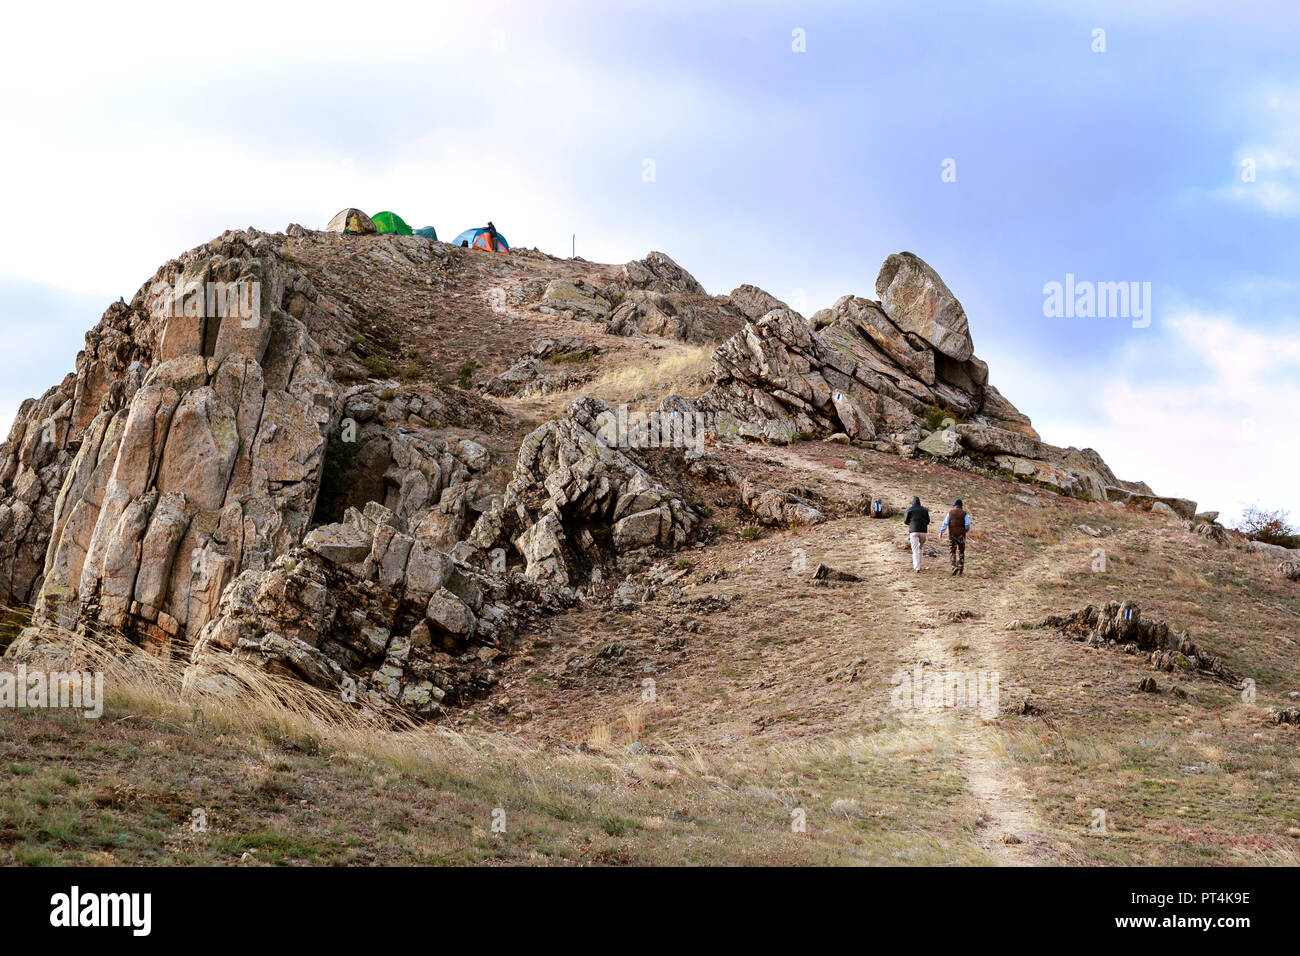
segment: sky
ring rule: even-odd
[[[885,256],[906,249],[928,260],[962,302],[991,380],[1053,444],[1097,448],[1121,478],[1146,480],[1158,493],[1192,498],[1232,522],[1246,504],[1286,510],[1300,522],[1300,451],[1291,416],[1300,404],[1300,3],[1111,2],[707,3],[426,2],[289,4],[9,6],[0,15],[8,60],[0,81],[5,228],[0,237],[0,428],[6,434],[19,404],[71,372],[84,335],[111,301],[129,297],[167,260],[231,228],[322,227],[339,208],[390,209],[447,237],[491,218],[513,245],[614,263],[666,251],[715,294],[753,282],[809,315],[848,292],[875,298],[874,279]],[[1134,283],[1150,292],[1146,317],[1097,308],[1048,315],[1046,287],[1068,283]]]

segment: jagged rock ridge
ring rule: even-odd
[[[604,439],[605,402],[587,396],[524,436],[512,461],[482,444],[511,425],[502,408],[470,391],[390,375],[413,334],[447,334],[437,317],[420,326],[421,309],[462,298],[467,269],[481,270],[491,319],[513,309],[624,335],[716,342],[709,390],[697,398],[669,396],[663,409],[704,414],[717,441],[840,434],[876,449],[973,460],[1060,491],[1185,512],[1190,505],[1116,478],[1094,451],[1054,448],[988,382],[988,366],[975,357],[965,310],[930,267],[907,252],[887,259],[875,286],[880,302],[847,295],[807,320],[754,285],[715,297],[662,252],[618,267],[585,266],[521,249],[506,263],[419,237],[334,237],[293,226],[281,235],[233,231],[168,263],[128,302],[114,304],[89,334],[73,375],[21,409],[0,455],[0,583],[8,601],[33,604],[33,625],[118,634],[151,650],[190,658],[193,680],[221,684],[220,656],[232,653],[323,687],[346,689],[362,702],[428,714],[471,697],[491,683],[493,659],[533,612],[573,602],[590,583],[621,574],[644,553],[678,548],[695,539],[702,521],[680,491],[652,475],[637,451]],[[602,347],[570,336],[549,336],[481,384],[486,395],[563,389],[585,379],[557,377],[537,363],[553,355],[596,356]],[[825,520],[814,501],[743,479],[735,483],[741,506],[765,525],[798,525]]]

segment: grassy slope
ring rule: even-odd
[[[1209,545],[1158,519],[1040,493],[1041,506],[1016,501],[1020,488],[935,466],[810,444],[729,452],[742,467],[764,457],[833,500],[867,489],[897,498],[912,488],[932,502],[963,494],[977,519],[965,578],[911,573],[898,525],[849,516],[800,532],[765,532],[757,542],[741,539],[738,523],[715,545],[690,553],[689,583],[726,568],[728,575],[629,611],[576,610],[555,619],[510,659],[501,693],[473,712],[467,732],[335,732],[268,714],[206,716],[159,689],[122,686],[99,722],[50,712],[2,713],[5,780],[0,786],[0,859],[5,862],[516,863],[1295,863],[1299,831],[1293,795],[1300,770],[1299,732],[1264,719],[1297,684],[1296,638],[1300,596],[1255,556]],[[1139,693],[1144,663],[1113,650],[1090,650],[1044,631],[1005,630],[1004,622],[1121,596],[1183,627],[1260,686],[1254,705],[1222,683],[1160,674],[1161,694]],[[1000,671],[1004,713],[990,722],[969,713],[912,715],[889,707],[890,674],[921,662]],[[793,549],[867,576],[865,584],[818,587],[790,569]],[[730,610],[708,613],[690,602],[710,594],[734,598]],[[1076,531],[1080,522],[1116,528],[1097,540]],[[1028,718],[1008,712],[1023,697],[1042,710]],[[1098,545],[1109,552],[1106,573],[1089,570]],[[1094,807],[1107,810],[1107,833],[1090,830]],[[645,675],[654,674],[657,700],[641,703]],[[196,807],[208,815],[207,833],[190,829]],[[863,460],[864,473],[839,468],[847,453]],[[808,832],[792,832],[793,810],[803,810]],[[491,831],[495,808],[505,810],[505,833]],[[976,616],[953,622],[954,608]]]
[[[1020,486],[837,445],[725,449],[727,460],[782,487],[807,486],[829,501],[837,519],[801,532],[750,529],[727,488],[694,489],[722,530],[715,544],[686,553],[681,591],[628,610],[580,608],[552,619],[504,661],[500,691],[462,716],[457,728],[394,735],[322,724],[260,704],[237,713],[181,702],[170,681],[118,681],[100,721],[51,712],[0,712],[0,863],[209,863],[1297,863],[1300,821],[1293,796],[1300,773],[1300,729],[1267,724],[1266,713],[1300,688],[1300,587],[1274,576],[1265,558],[1215,546],[1157,518],[1039,493],[1029,505]],[[593,324],[489,308],[492,288],[571,272],[576,264],[530,257],[467,257],[455,275],[413,275],[366,254],[365,242],[295,248],[322,286],[350,298],[363,335],[408,384],[455,381],[472,357],[477,378],[506,367],[540,335],[580,335],[604,345],[590,392],[647,408],[668,391],[699,392],[708,350],[676,343],[606,336]],[[1158,674],[1158,695],[1135,690],[1146,666],[1136,658],[1002,625],[1121,597],[1182,628],[1259,685],[1253,705],[1222,683]],[[900,524],[858,518],[837,505],[867,490],[900,503],[916,492],[933,507],[961,495],[975,517],[966,577],[911,573]],[[991,721],[969,712],[907,713],[890,707],[891,674],[919,665],[1000,672],[1003,712]],[[500,401],[517,428],[485,439],[508,460],[519,433],[575,396]],[[862,574],[866,583],[818,588],[808,578],[819,560]],[[1097,540],[1076,530],[1080,522],[1116,530]],[[1107,811],[1106,833],[1089,828],[1097,808]],[[1040,713],[1020,717],[1011,706],[1026,698]],[[609,279],[612,267],[585,265],[592,279]],[[191,830],[194,810],[205,811],[208,831]],[[1107,571],[1092,572],[1097,547],[1106,550]],[[505,833],[492,832],[494,809],[505,810]],[[792,832],[792,811],[804,813],[807,832]],[[655,680],[656,700],[642,702],[646,679]],[[797,552],[809,570],[791,571]],[[721,611],[707,597],[732,599]]]

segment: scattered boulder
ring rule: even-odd
[[[854,503],[854,511],[859,514],[863,514],[878,519],[890,518],[899,513],[895,506],[881,498],[866,493],[858,496]]]
[[[558,312],[572,312],[578,317],[592,319],[602,319],[611,313],[611,304],[601,292],[578,281],[564,278],[552,279],[547,285],[540,300],[543,309]]]
[[[1118,501],[1131,510],[1135,510],[1158,513],[1191,521],[1196,514],[1196,502],[1184,499],[1157,496],[1153,494],[1130,491],[1125,489],[1108,488],[1105,500]]]
[[[760,524],[771,526],[796,527],[823,523],[826,519],[824,514],[812,501],[778,489],[762,486],[748,477],[741,482],[739,493],[741,506],[748,512],[753,515]]]
[[[1215,544],[1224,545],[1228,544],[1228,535],[1226,529],[1216,523],[1196,520],[1185,523],[1186,528],[1194,534],[1204,537]]]
[[[852,573],[836,569],[829,566],[824,563],[819,563],[813,575],[814,579],[820,581],[851,582],[861,582],[862,578]]]
[[[955,429],[946,429],[933,432],[916,446],[919,451],[938,457],[947,458],[960,454],[962,450],[961,438]]]
[[[599,345],[572,338],[544,338],[535,343],[531,353],[522,357],[506,370],[492,377],[482,388],[487,394],[499,396],[516,395],[523,397],[548,394],[573,388],[591,380],[594,372],[590,361],[604,350]]]

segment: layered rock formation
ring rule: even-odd
[[[824,437],[840,433],[880,450],[962,459],[1071,496],[1117,501],[1145,510],[1164,508],[1188,518],[1196,511],[1194,502],[1156,497],[1145,484],[1118,479],[1095,450],[1056,447],[1043,442],[1028,420],[989,383],[987,365],[975,356],[965,311],[929,265],[908,252],[887,258],[876,281],[880,302],[847,295],[807,320],[780,305],[744,327],[715,352],[712,371],[715,386],[696,401],[674,396],[664,407],[710,415],[718,432],[784,443],[798,436]]]
[[[712,387],[697,399],[670,395],[659,406],[676,424],[698,415],[709,441],[823,436],[908,454],[929,454],[1077,494],[1190,517],[1195,506],[1117,479],[1094,451],[1049,446],[989,382],[961,305],[929,266],[906,252],[886,260],[875,285],[880,301],[846,296],[808,320],[754,285],[717,297],[661,252],[616,268],[531,253],[488,258],[419,237],[326,235],[291,226],[284,235],[232,231],[164,265],[131,301],[110,306],[65,381],[23,405],[0,455],[0,589],[6,602],[33,604],[33,628],[116,634],[142,647],[191,661],[190,682],[218,688],[231,679],[219,664],[233,655],[373,706],[427,715],[482,692],[513,632],[539,611],[572,603],[581,592],[694,540],[702,522],[677,480],[681,472],[732,486],[739,507],[761,525],[798,526],[826,520],[814,493],[782,489],[714,467],[698,433],[685,458],[650,459],[608,404],[586,396],[526,433],[494,396],[535,395],[582,385],[604,349],[574,329],[720,343],[712,359]],[[461,364],[491,333],[499,370],[474,394]],[[444,368],[403,365],[450,340]],[[566,333],[537,338],[537,326],[564,320]]]
[[[203,629],[194,648],[187,681],[206,690],[218,690],[231,679],[221,659],[230,653],[273,671],[285,673],[378,710],[394,707],[419,715],[435,714],[447,705],[463,704],[491,686],[493,663],[507,634],[534,611],[554,601],[522,575],[480,568],[431,544],[427,535],[402,531],[402,522],[388,509],[372,501],[362,512],[350,507],[343,522],[318,527],[267,569],[245,571],[225,591],[215,616]]]
[[[92,418],[89,405],[73,402],[65,454],[75,447],[52,505],[42,581],[34,597],[38,617],[69,627],[121,631],[142,644],[162,647],[196,632],[210,618],[227,584],[242,568],[261,567],[301,539],[311,520],[336,390],[320,348],[301,319],[284,310],[293,296],[304,298],[297,311],[310,308],[310,283],[287,273],[265,237],[228,236],[167,265],[132,301],[129,320],[145,349],[123,340],[112,361],[79,360],[76,387],[89,399],[100,396]],[[111,310],[88,344],[126,317]],[[214,304],[214,289],[233,298]],[[241,289],[248,309],[234,307]],[[124,366],[123,352],[136,358]]]
[[[479,519],[467,540],[470,545],[484,550],[509,542],[523,557],[528,578],[556,587],[564,588],[611,553],[633,552],[650,547],[675,548],[688,541],[699,520],[677,495],[652,478],[638,461],[635,450],[618,447],[614,416],[608,405],[598,399],[584,398],[571,405],[565,418],[546,423],[526,437],[520,448],[514,475],[499,503]]]
[[[1111,645],[1136,653],[1147,654],[1151,666],[1158,670],[1210,676],[1235,684],[1240,682],[1240,677],[1229,670],[1219,658],[1191,639],[1187,632],[1174,629],[1167,622],[1144,618],[1139,607],[1131,602],[1112,601],[1103,606],[1088,605],[1076,611],[1061,615],[1048,615],[1031,626],[1048,628],[1094,645]]]

